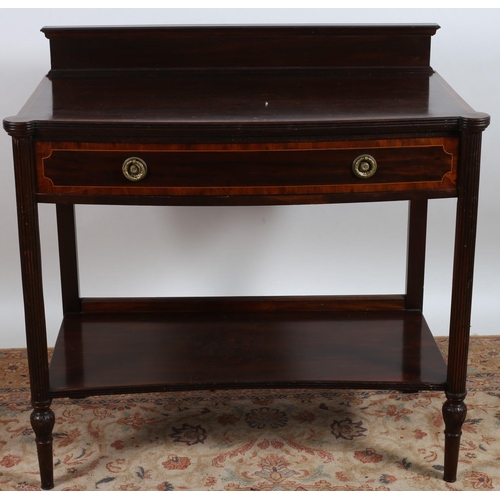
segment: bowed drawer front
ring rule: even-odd
[[[59,194],[186,195],[307,194],[455,189],[456,181],[458,138],[426,138],[420,139],[324,142],[283,144],[186,144],[178,145],[154,144],[40,143],[36,145],[38,194]]]

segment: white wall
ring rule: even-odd
[[[88,296],[111,295],[235,295],[369,293],[402,293],[404,287],[406,202],[376,204],[287,207],[195,208],[183,207],[77,207],[82,294]],[[484,335],[500,334],[500,267],[497,255],[500,238],[499,201],[500,172],[496,147],[499,134],[500,42],[499,31],[500,11],[495,9],[289,9],[143,9],[1,9],[0,14],[0,118],[16,114],[49,67],[49,43],[38,30],[45,25],[214,24],[403,23],[436,22],[442,26],[432,41],[432,65],[475,109],[492,114],[492,124],[484,135],[482,176],[472,333]],[[25,346],[11,147],[7,133],[0,133],[0,347]],[[455,201],[439,200],[430,203],[430,213],[425,313],[435,335],[447,335],[449,312],[453,226]],[[53,205],[42,205],[40,209],[49,345],[54,343],[61,314]]]

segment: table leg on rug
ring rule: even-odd
[[[31,424],[35,433],[41,476],[41,485],[44,490],[53,488],[52,430],[54,423],[54,414],[50,408],[48,359],[44,302],[42,280],[42,272],[38,212],[36,198],[35,166],[32,136],[27,136],[13,137],[13,150],[15,169],[18,223],[25,317],[27,348],[32,405],[34,409],[31,418]]]
[[[34,409],[31,415],[31,424],[36,436],[35,440],[37,447],[38,458],[41,480],[41,485],[42,489],[51,489],[54,487],[53,474],[53,453],[52,440],[53,442],[52,432],[55,421],[55,416],[53,412],[50,408],[51,400],[43,402],[33,402]]]
[[[458,462],[460,447],[461,429],[466,417],[467,408],[464,402],[465,394],[458,395],[446,393],[447,399],[443,406],[443,416],[445,423],[445,447],[444,470],[444,475],[443,479],[448,482],[456,482]]]
[[[448,482],[456,482],[462,424],[466,418],[467,408],[464,402],[466,394],[467,366],[471,315],[475,246],[477,219],[479,176],[479,165],[481,142],[480,124],[475,124],[473,120],[464,119],[463,124],[460,157],[461,164],[459,170],[461,174],[458,187],[459,191],[457,206],[452,298],[451,307],[446,400],[443,406],[443,416],[445,424],[445,443],[444,480]]]

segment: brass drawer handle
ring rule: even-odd
[[[352,167],[353,172],[358,178],[365,179],[372,177],[376,173],[377,169],[377,163],[374,157],[366,154],[358,156],[353,162]]]
[[[134,157],[130,157],[124,161],[122,168],[122,172],[127,179],[131,181],[138,181],[142,180],[146,176],[148,171],[146,162],[140,158]]]

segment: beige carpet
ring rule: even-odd
[[[483,491],[500,490],[500,337],[473,336],[472,340],[467,403],[469,410],[464,430],[457,483],[449,484],[442,481],[443,450],[442,393],[403,394],[394,392],[282,390],[194,392],[113,397],[97,397],[84,400],[55,400],[52,406],[56,415],[54,449],[56,490],[333,490],[460,490]],[[30,413],[28,379],[25,351],[20,349],[0,350],[0,490],[38,490],[39,482],[35,446],[29,419]],[[439,345],[446,351],[446,339],[438,339]]]

